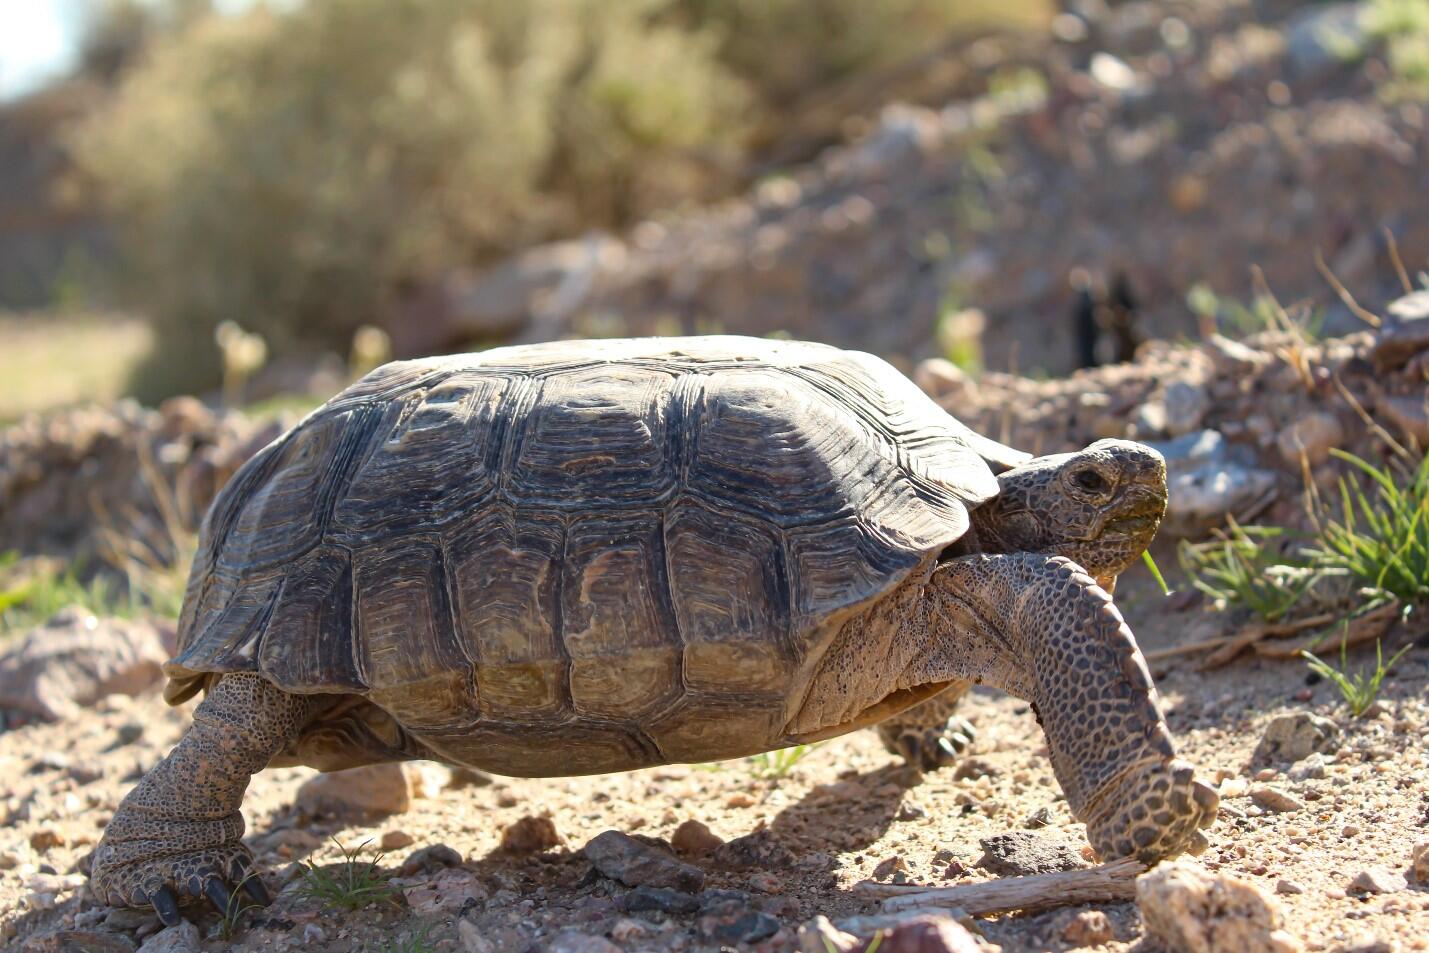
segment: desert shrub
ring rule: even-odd
[[[1392,79],[1383,88],[1383,92],[1392,99],[1421,100],[1429,97],[1429,5],[1422,0],[1371,0],[1364,12],[1364,24],[1370,34],[1384,42]]]
[[[755,87],[764,103],[775,108],[789,105],[803,95],[861,71],[898,62],[931,49],[952,30],[981,23],[1037,22],[1046,15],[1050,5],[1043,0],[850,0],[673,0],[673,8],[689,23],[715,29],[720,37],[720,58]]]
[[[142,63],[127,72],[111,104],[75,131],[76,156],[121,225],[131,291],[159,328],[157,353],[140,371],[134,388],[143,397],[216,383],[220,364],[212,330],[228,319],[261,335],[280,351],[299,341],[345,347],[354,329],[372,322],[405,285],[444,268],[585,226],[627,220],[699,190],[724,164],[712,160],[721,147],[736,143],[743,119],[743,86],[718,64],[713,35],[658,22],[657,0],[310,0],[285,13],[260,7],[242,16],[201,16],[150,43]]]

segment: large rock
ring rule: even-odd
[[[1249,466],[1235,459],[1222,434],[1214,430],[1203,430],[1163,442],[1147,442],[1165,456],[1168,473],[1168,506],[1163,528],[1168,533],[1183,535],[1193,534],[1223,522],[1227,513],[1235,514],[1261,498],[1277,484],[1276,473]]]
[[[445,784],[446,770],[439,765],[423,762],[408,762],[371,765],[320,775],[304,783],[297,793],[296,805],[308,814],[332,814],[342,816],[368,816],[387,815],[406,812],[417,799],[435,796]]]
[[[974,865],[1000,876],[1032,875],[1081,868],[1087,865],[1079,850],[1065,841],[1032,831],[1014,831],[984,838],[979,842],[985,853]]]
[[[1303,711],[1278,715],[1268,723],[1254,753],[1256,763],[1298,762],[1315,753],[1332,754],[1339,748],[1340,730],[1334,721]]]
[[[159,683],[167,653],[158,627],[152,622],[100,618],[83,608],[69,607],[12,643],[0,657],[0,709],[17,710],[41,719],[56,720],[78,716],[85,707],[110,694],[135,695]]]
[[[1137,901],[1146,933],[1172,953],[1299,953],[1301,943],[1283,929],[1283,916],[1277,900],[1250,882],[1224,874],[1213,874],[1190,862],[1178,861],[1163,863],[1136,879]]]

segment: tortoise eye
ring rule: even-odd
[[[1078,486],[1088,491],[1096,492],[1104,490],[1107,484],[1104,478],[1096,471],[1092,469],[1084,469],[1075,473],[1073,479]]]

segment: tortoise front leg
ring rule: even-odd
[[[153,906],[166,926],[179,922],[179,900],[206,898],[227,914],[233,884],[241,884],[258,903],[269,900],[260,879],[251,873],[253,856],[241,841],[245,826],[239,809],[250,778],[296,738],[310,711],[310,699],[285,693],[258,675],[235,674],[222,677],[195,711],[194,724],[169,754],[147,773],[119,805],[93,857],[90,886],[96,898],[113,906]]]
[[[955,710],[961,699],[971,686],[971,682],[958,682],[934,697],[881,722],[877,727],[878,735],[889,753],[901,756],[909,765],[922,771],[931,771],[951,764],[970,747],[976,733],[972,724],[966,719],[956,715]]]
[[[1216,818],[1218,799],[1214,789],[1195,778],[1192,766],[1177,757],[1140,649],[1111,598],[1080,566],[1068,559],[1034,554],[979,555],[954,558],[935,569],[929,588],[929,624],[940,635],[922,662],[936,676],[954,675],[990,684],[1030,701],[1047,736],[1052,764],[1074,816],[1086,824],[1089,841],[1103,860],[1132,855],[1145,862],[1206,846],[1200,830]]]

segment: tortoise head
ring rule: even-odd
[[[1167,505],[1166,467],[1162,455],[1148,446],[1125,440],[1103,439],[1078,452],[1038,457],[999,475],[1000,495],[974,512],[974,523],[980,547],[987,552],[1039,552],[1071,558],[1110,591],[1117,575],[1137,561],[1156,533]]]

